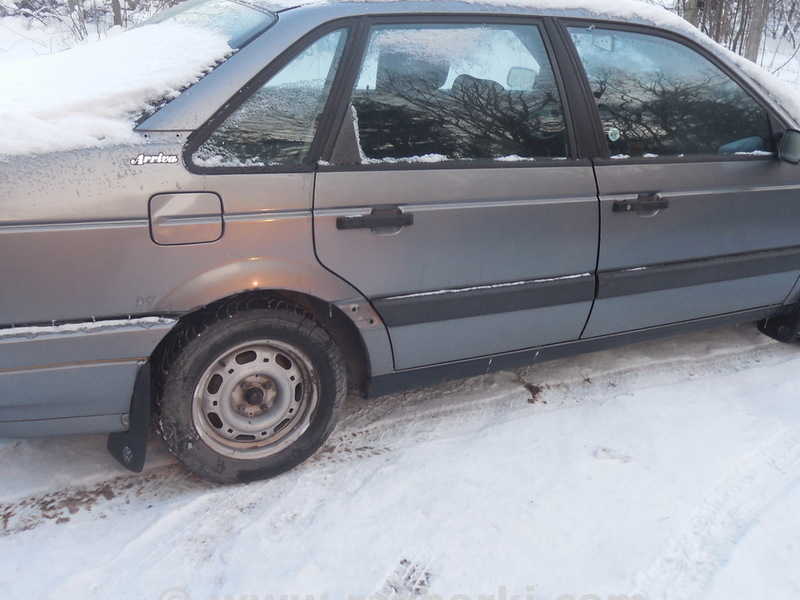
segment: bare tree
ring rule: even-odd
[[[679,10],[687,21],[696,26],[698,25],[699,11],[699,0],[683,0],[679,8]]]
[[[113,17],[113,24],[116,26],[122,26],[123,24],[122,8],[121,7],[120,0],[111,0],[111,4]]]
[[[753,61],[758,59],[763,44],[765,33],[775,38],[789,39],[796,48],[796,34],[800,26],[800,0],[675,0],[674,10],[706,34],[727,47]]]
[[[752,0],[752,9],[751,16],[748,22],[746,30],[744,49],[744,56],[753,62],[757,61],[767,21],[770,5],[769,0]]]

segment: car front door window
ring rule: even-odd
[[[571,27],[569,31],[587,74],[593,95],[596,101],[610,155],[615,158],[732,154],[771,154],[770,129],[767,112],[750,94],[713,63],[695,51],[671,39],[637,32],[597,28]]]

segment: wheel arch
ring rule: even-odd
[[[239,259],[204,270],[179,283],[171,290],[153,303],[152,312],[180,314],[193,312],[213,303],[242,293],[255,292],[292,291],[330,302],[356,298],[361,299],[360,293],[340,278],[317,264],[273,258]]]
[[[263,258],[240,259],[202,272],[177,284],[171,291],[154,302],[152,309],[155,313],[183,315],[174,329],[158,347],[164,348],[181,330],[182,324],[219,307],[220,303],[233,302],[245,295],[268,300],[281,300],[303,309],[318,321],[329,332],[345,355],[350,386],[363,393],[374,363],[372,357],[377,357],[378,372],[386,372],[391,350],[389,338],[381,319],[359,291],[317,263],[306,261],[294,261],[269,257]]]
[[[168,334],[163,338],[150,357],[150,361],[153,367],[153,385],[160,385],[161,376],[174,358],[171,353],[176,341],[187,334],[198,320],[216,320],[229,306],[245,302],[252,305],[252,309],[267,309],[271,307],[293,307],[307,313],[319,323],[332,337],[344,356],[347,372],[349,389],[363,395],[371,372],[368,348],[356,324],[334,303],[312,295],[295,290],[275,288],[277,289],[260,289],[235,292],[207,303],[184,314]]]

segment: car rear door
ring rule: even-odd
[[[583,337],[591,337],[782,304],[800,274],[800,172],[796,166],[775,159],[773,148],[773,130],[781,126],[756,94],[718,62],[679,38],[645,29],[582,23],[567,28],[588,77],[590,98],[594,98],[608,155],[594,162],[600,198],[601,239],[598,266],[598,296]]]
[[[397,370],[577,339],[585,325],[594,297],[598,226],[596,187],[591,162],[576,160],[575,141],[567,132],[568,111],[540,22],[528,20],[477,21],[439,18],[415,22],[391,20],[373,23],[347,95],[347,111],[328,165],[320,166],[316,177],[314,216],[315,242],[319,261],[360,290],[370,300],[389,330]]]

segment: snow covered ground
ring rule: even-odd
[[[0,586],[4,598],[96,598],[174,600],[408,598],[542,600],[798,598],[800,586],[800,408],[797,375],[800,370],[800,348],[773,342],[748,325],[592,354],[371,401],[350,399],[346,416],[322,451],[302,466],[270,481],[219,487],[191,477],[153,440],[144,474],[124,473],[104,451],[104,435],[0,442]]]

